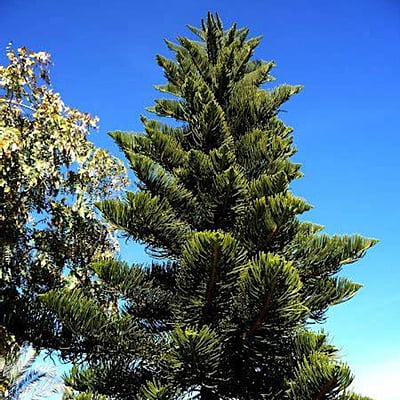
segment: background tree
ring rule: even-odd
[[[96,148],[87,138],[89,130],[96,127],[96,118],[65,105],[59,94],[54,92],[50,85],[49,75],[50,55],[44,52],[33,53],[22,47],[16,51],[9,47],[7,51],[8,64],[0,67],[0,323],[14,335],[18,343],[28,340],[38,345],[55,346],[56,337],[60,337],[58,329],[37,299],[37,295],[53,288],[80,286],[87,278],[85,265],[98,256],[113,253],[115,244],[107,224],[99,221],[92,207],[93,202],[113,194],[126,183],[123,165],[103,150]],[[2,330],[2,339],[7,337],[6,331]]]
[[[343,265],[357,261],[377,241],[359,236],[329,236],[321,232],[324,227],[298,219],[300,215],[311,208],[307,201],[290,193],[290,183],[301,176],[300,165],[290,161],[294,152],[292,132],[278,117],[281,105],[300,90],[301,86],[281,85],[269,90],[264,86],[274,79],[269,74],[275,63],[251,59],[261,37],[248,38],[248,29],[234,26],[225,31],[219,18],[210,14],[200,29],[188,26],[198,40],[178,36],[178,44],[165,41],[175,55],[175,61],[158,55],[157,62],[163,68],[167,83],[157,88],[168,96],[157,101],[150,111],[161,117],[172,118],[179,122],[170,125],[143,117],[146,134],[114,132],[112,136],[124,152],[137,178],[138,190],[126,192],[125,200],[108,200],[98,204],[106,219],[128,236],[144,244],[155,260],[151,266],[131,266],[112,260],[91,264],[93,292],[80,289],[52,291],[41,298],[55,312],[63,326],[70,330],[75,342],[87,346],[83,366],[74,368],[67,382],[78,391],[99,393],[122,399],[134,398],[163,399],[196,397],[202,400],[227,399],[349,400],[363,398],[347,390],[353,378],[347,365],[337,360],[337,349],[328,342],[326,335],[309,330],[310,323],[323,321],[328,307],[349,300],[361,286],[337,275]]]
[[[32,347],[25,345],[21,347],[15,343],[10,350],[4,355],[0,355],[0,399],[9,400],[19,400],[28,399],[30,400],[43,399],[53,394],[62,393],[64,386],[62,379],[57,376],[57,368],[49,366],[38,360],[38,354]]]

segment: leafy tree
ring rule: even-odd
[[[113,254],[115,243],[108,226],[97,217],[92,204],[115,193],[126,181],[123,165],[103,150],[96,148],[87,138],[89,130],[96,127],[96,118],[65,105],[58,93],[54,92],[50,85],[49,75],[50,55],[44,52],[35,53],[23,48],[17,50],[7,49],[8,64],[0,67],[0,323],[7,327],[19,343],[28,340],[38,345],[55,346],[54,340],[57,329],[47,312],[37,300],[37,295],[53,288],[80,286],[87,278],[85,265],[100,255]],[[7,332],[1,328],[1,339],[7,338]]]
[[[357,261],[377,241],[359,236],[329,236],[321,232],[323,227],[298,218],[312,207],[304,200],[290,192],[290,182],[302,176],[299,165],[290,160],[294,152],[292,130],[279,119],[280,108],[290,97],[300,91],[301,86],[281,85],[268,90],[274,63],[252,59],[261,37],[248,38],[248,29],[233,26],[224,31],[219,17],[210,14],[200,29],[188,26],[198,40],[178,36],[178,44],[165,41],[175,55],[174,61],[158,55],[157,62],[163,68],[167,83],[157,87],[167,97],[157,100],[150,111],[161,117],[174,118],[178,123],[170,124],[142,117],[145,134],[115,132],[111,134],[125,154],[137,178],[138,190],[126,192],[125,199],[101,201],[98,206],[108,221],[128,236],[144,244],[154,260],[151,266],[130,265],[111,260],[90,264],[92,291],[80,289],[52,291],[42,297],[77,344],[86,346],[82,366],[73,369],[67,383],[77,390],[107,395],[116,399],[185,399],[193,397],[203,400],[229,399],[352,400],[366,399],[349,391],[352,376],[347,365],[337,359],[337,349],[329,343],[325,334],[310,330],[310,323],[322,322],[329,307],[349,300],[361,286],[337,275],[343,266]]]

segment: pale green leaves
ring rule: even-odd
[[[117,244],[111,228],[106,222],[101,221],[94,207],[94,202],[116,195],[127,183],[126,171],[122,163],[104,150],[96,148],[88,139],[89,133],[97,127],[97,118],[66,105],[59,94],[51,88],[49,76],[50,56],[43,52],[35,53],[22,48],[16,50],[9,49],[7,53],[7,65],[0,67],[0,275],[0,313],[10,332],[18,332],[18,341],[28,340],[38,346],[49,347],[59,345],[66,338],[60,339],[67,330],[69,339],[75,336],[82,346],[82,335],[94,336],[91,323],[101,327],[95,334],[102,333],[106,318],[91,298],[76,289],[89,281],[87,264],[95,259],[115,255]],[[70,318],[70,327],[79,325],[79,333],[55,325],[54,317],[37,298],[39,294],[49,291],[46,304],[53,303],[55,313],[59,313],[59,318]],[[82,307],[72,308],[78,301]],[[121,323],[118,327],[127,330],[126,326]],[[66,290],[54,293],[54,288]],[[80,324],[80,317],[86,322]]]
[[[8,49],[8,64],[0,69],[0,178],[0,221],[5,234],[0,246],[4,249],[11,248],[14,256],[14,279],[20,282],[19,290],[31,280],[41,277],[35,284],[60,285],[62,268],[78,269],[91,258],[97,257],[101,253],[115,253],[115,244],[110,227],[98,219],[93,206],[94,202],[117,194],[127,183],[126,172],[122,163],[104,150],[96,148],[87,138],[90,131],[97,127],[97,118],[67,106],[50,86],[48,70],[50,63],[49,55],[43,52],[35,53],[22,48],[16,50]],[[23,284],[18,276],[24,276]]]
[[[168,400],[174,397],[172,393],[169,387],[163,385],[156,381],[147,381],[146,384],[141,387],[141,392],[138,397],[138,400]]]
[[[289,389],[287,393],[287,398],[291,400],[302,400],[306,399],[315,400],[336,400],[347,398],[345,391],[352,381],[353,377],[347,365],[333,360],[328,356],[320,353],[312,353],[309,357],[300,362],[295,373],[295,377],[293,381],[289,382]]]

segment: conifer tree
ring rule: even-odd
[[[107,200],[98,205],[106,219],[129,237],[144,244],[154,260],[151,266],[128,265],[114,260],[100,261],[89,266],[93,278],[90,291],[79,289],[50,292],[42,298],[81,349],[83,364],[74,368],[66,383],[81,392],[106,395],[116,399],[172,399],[196,397],[202,400],[232,399],[299,400],[346,400],[367,399],[348,390],[353,377],[347,365],[337,359],[337,349],[327,340],[326,333],[310,331],[310,323],[323,321],[329,307],[349,300],[361,286],[337,275],[343,266],[357,261],[377,241],[359,236],[329,236],[322,232],[323,227],[298,218],[312,207],[304,200],[290,192],[290,182],[302,176],[299,165],[290,160],[294,152],[292,130],[278,118],[282,104],[301,90],[301,86],[281,85],[270,89],[274,63],[252,59],[261,37],[248,38],[248,29],[233,26],[225,31],[219,18],[210,14],[200,28],[188,27],[197,40],[178,36],[177,43],[165,42],[176,58],[157,57],[157,62],[163,68],[167,83],[156,88],[166,95],[150,109],[158,117],[172,118],[179,123],[166,124],[163,119],[142,118],[145,134],[117,132],[111,134],[125,154],[137,178],[137,190],[127,192],[124,200]],[[64,349],[64,357],[71,358],[72,349]]]

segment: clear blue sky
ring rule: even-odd
[[[278,66],[274,72],[279,82],[300,83],[305,86],[303,92],[283,107],[289,112],[282,115],[283,119],[295,128],[295,141],[299,151],[295,159],[302,162],[305,177],[294,184],[296,194],[306,197],[316,208],[306,216],[310,220],[324,225],[329,233],[357,233],[381,239],[379,245],[370,251],[364,260],[345,269],[346,275],[366,286],[351,302],[339,306],[331,313],[326,328],[357,375],[356,388],[381,400],[400,399],[397,383],[400,379],[400,271],[398,257],[400,234],[399,124],[400,60],[400,0],[322,0],[190,1],[186,0],[152,1],[108,1],[0,0],[1,46],[12,40],[16,46],[24,45],[32,49],[50,51],[56,64],[52,74],[55,88],[68,104],[100,116],[101,131],[91,137],[96,144],[107,148],[114,154],[118,154],[116,147],[106,135],[107,131],[119,129],[141,131],[139,116],[158,94],[151,85],[163,82],[162,73],[153,60],[156,53],[168,54],[161,39],[186,34],[185,24],[197,25],[207,11],[218,11],[227,26],[233,22],[249,27],[254,35],[262,34],[264,39],[256,54],[259,58],[275,60]],[[133,246],[124,248],[123,256],[130,260],[143,261],[143,253]]]

